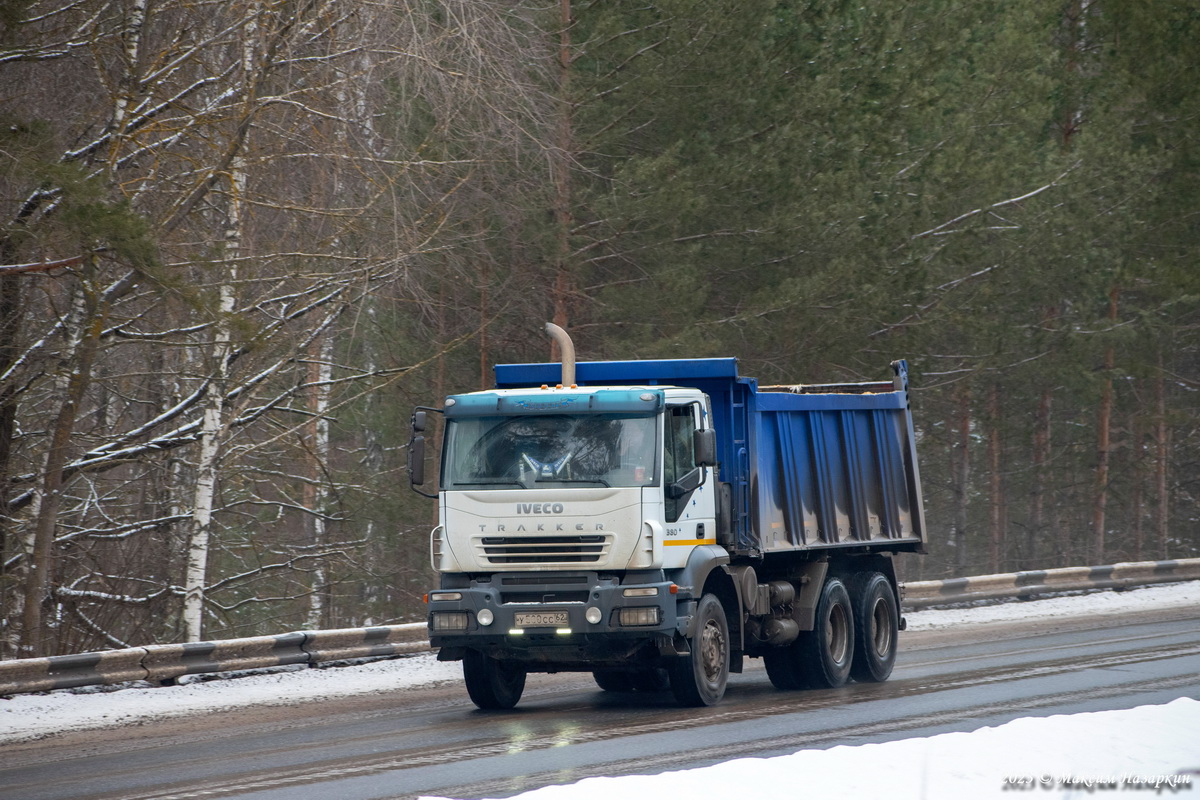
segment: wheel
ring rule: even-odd
[[[832,577],[825,582],[816,610],[813,631],[803,632],[792,646],[796,648],[801,674],[806,685],[812,688],[834,688],[844,685],[848,680],[854,652],[854,618],[847,589],[840,579]]]
[[[893,669],[897,651],[899,623],[899,615],[894,591],[890,582],[882,573],[871,572],[858,575],[851,584],[850,592],[854,618],[855,638],[854,653],[850,673],[853,678],[861,682],[881,682],[887,680]]]
[[[716,704],[723,696],[728,680],[730,660],[730,645],[728,624],[721,602],[713,594],[705,594],[697,606],[694,636],[689,643],[691,652],[686,656],[673,659],[669,662],[668,671],[671,690],[679,704],[685,706],[707,706]]]
[[[634,690],[639,692],[654,693],[667,690],[670,684],[669,677],[666,670],[662,668],[651,668],[637,671],[628,676]]]
[[[511,709],[516,705],[522,695],[526,680],[526,670],[517,664],[498,661],[477,650],[467,650],[463,660],[464,679],[468,693],[474,703],[481,709],[490,710]]]
[[[595,681],[601,690],[611,692],[628,692],[633,690],[633,683],[630,674],[626,672],[611,670],[597,670],[592,672]]]
[[[768,675],[773,685],[782,690],[793,690],[807,688],[834,688],[842,685],[848,680],[854,651],[854,618],[847,589],[839,578],[829,578],[823,587],[816,609],[813,630],[802,632],[792,644],[766,653],[764,659]]]
[[[778,689],[788,691],[801,689],[805,686],[793,648],[790,644],[789,646],[772,649],[764,654],[763,658],[766,671],[771,682]]]

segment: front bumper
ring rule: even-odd
[[[610,576],[584,572],[559,574],[501,573],[464,580],[443,580],[443,588],[429,594],[430,645],[440,649],[439,660],[459,660],[467,648],[479,650],[500,658],[524,662],[532,670],[589,670],[608,665],[626,665],[632,660],[678,654],[695,601],[662,575]]]

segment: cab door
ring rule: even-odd
[[[697,464],[695,446],[696,432],[702,428],[703,410],[699,401],[681,405],[667,406],[664,429],[664,510],[665,534],[664,543],[668,548],[664,566],[682,566],[692,546],[716,544],[716,520],[715,469]]]

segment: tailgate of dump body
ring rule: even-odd
[[[868,544],[877,549],[919,550],[925,531],[911,417],[906,390],[859,394],[798,394],[759,391],[752,396],[753,442],[754,529],[758,539],[750,545],[765,552]]]
[[[760,387],[755,379],[738,376],[736,358],[600,362],[581,362],[576,365],[576,383],[581,386],[680,386],[700,389],[710,397],[717,436],[721,481],[731,484],[733,541],[728,544],[736,553],[763,553],[863,547],[880,550],[920,551],[926,535],[905,361],[893,362],[893,382]],[[557,384],[561,377],[560,364],[497,365],[497,389]]]

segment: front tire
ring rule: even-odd
[[[463,659],[464,680],[470,699],[482,710],[504,710],[513,708],[519,701],[524,689],[526,680],[526,669],[514,663],[498,661],[477,650],[468,650]]]
[[[870,572],[858,576],[851,585],[851,600],[853,604],[855,633],[855,644],[851,675],[856,680],[862,682],[884,682],[890,676],[896,659],[899,627],[899,615],[895,594],[891,583],[882,573]]]
[[[727,685],[730,663],[730,643],[728,623],[720,600],[714,594],[705,594],[697,606],[694,635],[689,643],[690,652],[687,656],[671,659],[668,668],[670,686],[677,701],[682,706],[693,707],[714,705],[722,699]]]

